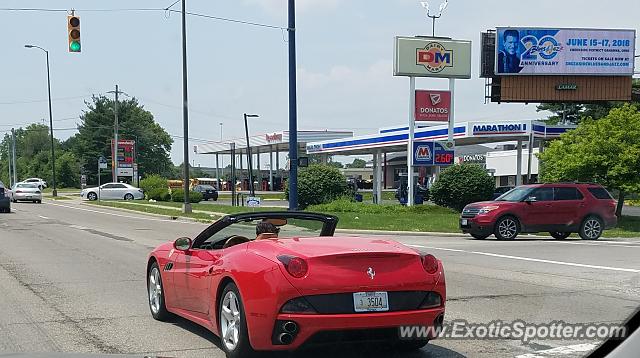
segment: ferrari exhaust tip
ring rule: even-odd
[[[290,334],[297,332],[298,328],[297,324],[295,322],[291,321],[286,321],[282,326],[283,331]]]
[[[278,338],[280,343],[286,345],[287,345],[291,344],[293,340],[293,336],[291,334],[287,333],[281,333]]]

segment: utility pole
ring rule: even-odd
[[[185,0],[182,0],[182,41],[183,83],[183,151],[184,155],[183,162],[183,186],[184,192],[183,213],[192,213],[192,207],[189,198],[189,181],[190,177],[189,172],[189,163],[188,122],[188,102],[187,79],[187,60],[186,37],[186,9]]]
[[[11,153],[11,143],[7,142],[8,148],[7,153],[8,163],[9,181],[9,187],[10,189],[13,185],[12,182],[12,169],[11,164],[12,166]]]
[[[252,161],[252,156],[250,144],[249,140],[248,127],[247,118],[253,118],[258,117],[258,115],[252,114],[248,114],[244,113],[244,120],[246,140],[247,150],[248,163],[249,185],[250,195],[255,196],[253,177],[252,168],[253,170]]]
[[[13,168],[13,184],[15,184],[19,181],[17,181],[16,162],[16,144],[15,135],[15,131],[12,127],[11,134],[12,132],[12,148]]]
[[[114,132],[113,157],[113,177],[112,181],[117,183],[118,157],[118,125],[119,127],[118,118],[118,86],[116,83],[115,88],[115,92],[114,115]]]
[[[295,0],[288,0],[288,65],[289,69],[288,73],[289,81],[288,87],[289,93],[289,158],[290,162],[289,175],[289,210],[298,210],[298,188],[297,177],[298,155],[297,151],[298,147],[297,138],[297,112],[296,89],[296,58],[295,35]]]

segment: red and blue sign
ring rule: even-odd
[[[442,144],[438,142],[429,141],[427,142],[414,142],[413,145],[414,166],[446,166],[454,164],[454,150],[445,149]]]

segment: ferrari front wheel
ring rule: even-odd
[[[154,319],[161,321],[166,321],[171,315],[166,308],[164,298],[164,292],[159,268],[157,262],[154,262],[150,267],[148,271],[148,277],[147,281],[149,304],[150,310]]]
[[[256,353],[251,346],[249,340],[243,303],[238,289],[234,282],[230,282],[224,288],[219,305],[219,330],[222,347],[225,352],[227,357],[233,358],[248,357],[252,356]]]

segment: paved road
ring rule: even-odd
[[[50,351],[143,354],[182,357],[222,357],[218,339],[205,329],[181,319],[168,323],[155,322],[150,316],[146,300],[145,277],[145,259],[148,252],[158,244],[185,235],[192,237],[204,228],[203,224],[169,220],[75,203],[46,201],[42,204],[15,204],[14,213],[0,216],[0,351]],[[491,240],[477,241],[459,237],[412,236],[395,238],[441,257],[445,264],[448,294],[446,320],[463,319],[478,323],[486,323],[498,319],[509,321],[517,319],[538,323],[560,320],[573,323],[621,322],[640,305],[640,240],[610,240],[593,242],[528,239],[506,242]],[[559,341],[536,339],[525,344],[518,340],[460,340],[440,339],[408,357],[513,357],[536,352],[541,356],[551,356],[543,352],[558,347],[565,347],[563,357],[583,355],[580,350],[594,348],[595,341]],[[402,356],[388,352],[375,354],[335,348],[297,356],[314,357]]]

